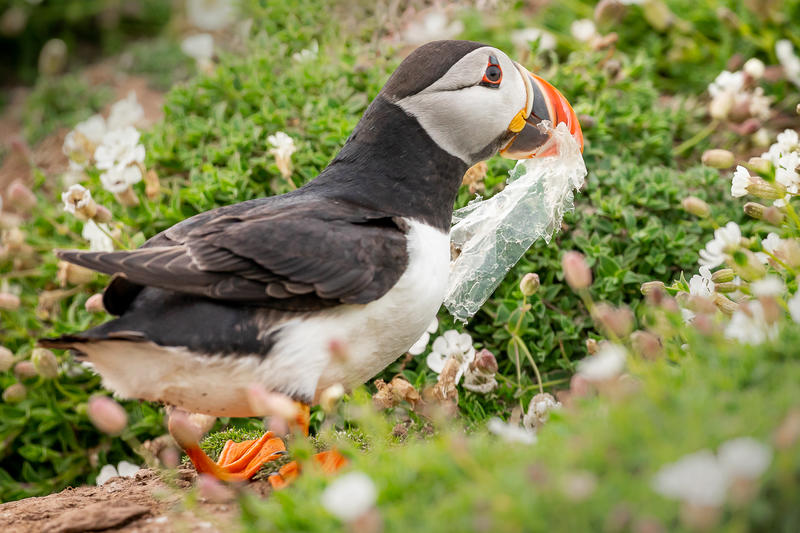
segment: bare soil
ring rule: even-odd
[[[8,151],[0,166],[0,193],[4,193],[7,186],[13,181],[18,179],[25,183],[31,183],[33,173],[32,164],[43,171],[49,178],[54,178],[66,170],[68,161],[62,150],[63,141],[70,128],[62,128],[49,135],[34,147],[28,147],[22,132],[24,103],[31,89],[21,87],[8,91],[9,104],[0,118],[0,144]],[[115,69],[113,60],[107,60],[88,67],[80,73],[91,85],[108,85],[114,92],[114,98],[111,103],[127,96],[130,91],[135,91],[138,100],[144,111],[144,118],[140,127],[145,128],[163,118],[164,93],[150,87],[146,77],[129,75],[119,72]],[[108,115],[109,104],[101,111],[104,116]]]
[[[176,479],[167,482],[154,470],[142,469],[132,478],[114,477],[101,486],[84,486],[65,489],[59,493],[0,504],[0,530],[4,533],[75,533],[87,531],[110,531],[130,533],[215,532],[225,533],[238,530],[238,509],[233,490],[226,495],[214,495],[213,500],[200,497],[188,498],[197,476],[192,467],[178,469]],[[249,483],[245,489],[266,496],[271,490],[268,482],[262,480]]]

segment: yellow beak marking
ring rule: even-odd
[[[525,120],[526,110],[522,108],[515,116],[509,124],[508,129],[512,132],[516,133],[520,132],[523,128],[525,124]]]

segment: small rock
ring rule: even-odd
[[[51,533],[77,533],[85,531],[98,531],[120,526],[149,512],[149,508],[129,501],[122,500],[120,501],[108,501],[95,503],[82,508],[72,510],[62,513],[56,518],[46,523],[42,529]]]
[[[193,482],[196,478],[197,474],[193,468],[182,468],[177,470],[177,476],[180,480]]]

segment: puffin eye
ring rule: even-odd
[[[489,56],[488,65],[481,80],[480,85],[492,88],[498,88],[502,79],[502,70],[497,59],[493,56]]]

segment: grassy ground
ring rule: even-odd
[[[353,468],[369,473],[378,488],[378,504],[386,530],[545,530],[648,530],[681,528],[680,506],[655,494],[649,486],[657,468],[686,454],[746,435],[774,444],[775,456],[755,499],[744,506],[727,506],[719,519],[726,530],[794,530],[800,519],[790,505],[798,496],[797,442],[782,448],[773,440],[791,408],[798,406],[798,360],[790,355],[798,332],[790,325],[766,348],[743,348],[716,333],[706,338],[676,321],[665,338],[677,338],[655,364],[637,358],[628,366],[637,386],[572,401],[568,409],[553,416],[534,446],[510,445],[483,431],[489,417],[517,417],[539,390],[535,369],[549,392],[567,387],[577,361],[587,356],[586,339],[603,339],[582,298],[565,284],[560,261],[565,250],[583,251],[594,273],[590,299],[630,306],[643,328],[647,312],[639,291],[642,282],[690,277],[697,269],[697,254],[716,228],[733,219],[754,235],[767,236],[764,224],[744,221],[740,205],[729,198],[729,175],[700,165],[700,154],[709,147],[726,147],[744,157],[764,150],[730,124],[710,121],[705,88],[729,62],[756,57],[776,65],[775,42],[781,38],[796,39],[790,25],[800,16],[800,3],[788,0],[775,9],[750,9],[748,2],[724,2],[733,16],[719,10],[719,2],[649,2],[623,11],[597,13],[599,31],[617,33],[617,45],[596,50],[569,35],[573,20],[595,16],[595,2],[574,1],[535,8],[507,2],[486,10],[464,9],[453,16],[464,23],[460,37],[500,46],[563,91],[583,119],[587,184],[551,244],[535,243],[467,328],[477,348],[487,348],[497,356],[499,388],[488,396],[460,390],[458,417],[427,438],[431,424],[403,407],[378,417],[343,407],[335,416],[315,411],[314,426],[351,453]],[[334,155],[401,57],[402,46],[387,39],[386,28],[402,25],[383,6],[335,6],[315,0],[292,3],[264,0],[245,3],[253,22],[246,40],[219,56],[216,68],[175,86],[168,92],[164,120],[143,135],[147,167],[157,170],[163,192],[158,200],[147,199],[138,185],[139,207],[124,207],[92,177],[86,184],[100,204],[111,206],[123,243],[131,246],[189,216],[216,206],[287,191],[315,177]],[[137,442],[163,433],[159,406],[126,402],[131,422],[123,441],[96,433],[85,415],[85,403],[100,382],[61,357],[62,371],[57,379],[26,378],[27,399],[0,405],[0,500],[14,499],[93,479],[100,465],[130,457]],[[36,312],[42,290],[53,289],[57,263],[50,249],[80,246],[81,222],[62,211],[53,175],[36,174],[37,205],[22,227],[37,257],[19,278],[8,260],[2,275],[21,292],[22,305],[18,311],[1,311],[3,342],[20,360],[29,357],[36,337],[80,330],[105,318],[85,312],[83,303],[107,281],[98,277],[46,313]],[[326,478],[311,474],[264,503],[244,495],[245,524],[254,530],[334,529],[340,526],[318,503]],[[84,91],[78,79],[41,80],[28,104],[29,137],[36,141],[60,121],[71,126],[105,101],[101,90]],[[797,88],[781,78],[760,84],[772,99],[772,117],[763,124],[772,134],[796,122]],[[164,87],[171,71],[183,77],[173,46],[158,40],[130,52],[147,59],[160,49],[171,68],[134,61]],[[292,178],[284,180],[268,150],[267,137],[277,131],[286,131],[297,142]],[[422,355],[386,369],[384,380],[400,373],[420,390],[437,382]],[[531,26],[547,28],[556,37],[554,50],[512,43],[512,31]],[[513,163],[496,157],[488,162],[485,195],[498,191]],[[711,204],[711,218],[696,219],[679,207],[689,193]],[[518,282],[528,271],[540,274],[541,290],[524,303]],[[367,454],[337,440],[334,429],[353,435],[356,427],[369,443]],[[304,62],[291,57],[316,42],[320,53]],[[405,441],[389,435],[397,422],[411,429]],[[260,421],[220,421],[217,430],[229,424],[252,430]],[[18,380],[11,371],[0,373],[0,387],[7,388]],[[360,406],[374,389],[366,389],[345,405]],[[438,333],[456,327],[443,310]],[[456,204],[463,206],[473,197],[464,186]]]

